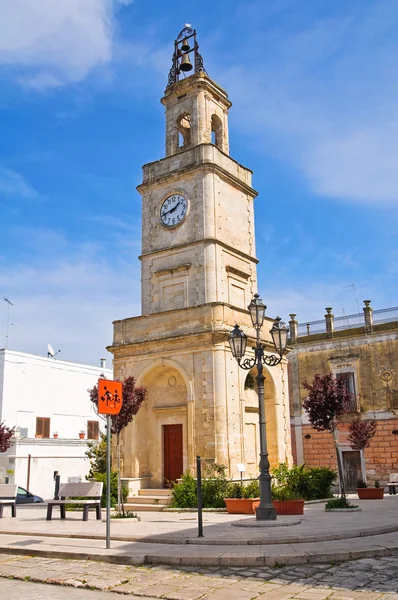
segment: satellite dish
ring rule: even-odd
[[[60,354],[61,350],[58,350],[56,353],[51,345],[52,344],[48,344],[48,351],[47,356],[50,357],[55,357],[59,352]]]

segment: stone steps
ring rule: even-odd
[[[169,489],[140,489],[137,496],[132,496],[128,497],[125,506],[125,510],[138,511],[163,511],[170,503],[172,495]]]

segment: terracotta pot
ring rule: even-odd
[[[35,438],[42,439],[43,437],[43,435],[41,434],[35,434]]]
[[[383,499],[384,497],[384,488],[366,487],[368,488],[357,488],[357,491],[359,499]]]
[[[225,498],[224,500],[229,514],[255,514],[255,511],[258,506],[260,502],[260,498],[252,498],[248,499],[240,498]]]
[[[83,433],[79,433],[79,439],[85,439],[85,434]]]
[[[298,515],[304,513],[304,500],[274,500],[273,504],[278,515]]]
[[[53,434],[53,438],[56,439],[58,438],[58,434]]]

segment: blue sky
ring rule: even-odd
[[[0,0],[0,293],[15,304],[10,309],[9,348],[45,355],[48,341],[67,359],[97,364],[112,339],[112,320],[140,314],[140,197],[134,188],[141,182],[141,165],[164,157],[164,114],[160,100],[166,86],[174,39],[187,21],[197,29],[201,53],[209,76],[226,89],[233,104],[229,119],[231,156],[254,171],[253,184],[260,196],[255,200],[259,290],[271,316],[297,313],[299,322],[322,318],[325,306],[332,306],[336,316],[358,312],[364,299],[371,299],[374,309],[397,306],[398,170],[398,5],[395,0],[305,0],[271,0],[267,1],[217,0],[186,3],[154,0]],[[0,347],[4,346],[8,304],[0,301]]]

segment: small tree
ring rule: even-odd
[[[89,458],[90,462],[90,470],[87,477],[89,478],[93,478],[97,472],[102,474],[106,473],[107,463],[107,434],[101,434],[99,443],[96,441],[89,441],[87,445],[88,445],[88,449],[85,454]]]
[[[118,511],[120,512],[121,506],[124,514],[124,508],[122,500],[121,485],[120,458],[120,435],[122,431],[133,419],[146,397],[146,389],[142,387],[136,387],[136,382],[133,376],[128,376],[123,383],[123,400],[122,407],[118,415],[111,415],[111,432],[107,432],[107,435],[116,434],[117,458],[118,488]],[[98,409],[98,385],[96,385],[88,390],[90,399]]]
[[[7,427],[4,422],[0,423],[0,452],[5,452],[12,446],[12,442],[11,440],[14,435],[15,431],[15,427],[12,428],[8,427]]]
[[[324,376],[317,374],[315,375],[311,384],[305,379],[301,385],[309,392],[307,397],[303,403],[303,407],[308,414],[310,422],[313,428],[319,431],[328,431],[332,434],[334,442],[336,454],[340,487],[342,497],[345,497],[345,489],[343,472],[340,455],[338,448],[337,441],[338,426],[339,420],[347,411],[348,402],[351,398],[351,394],[347,388],[345,379],[343,377],[336,379],[331,372]]]
[[[375,420],[364,421],[357,417],[350,423],[348,439],[350,446],[353,450],[363,451],[368,448],[376,432],[377,425]],[[366,473],[363,473],[364,480],[366,481]]]

